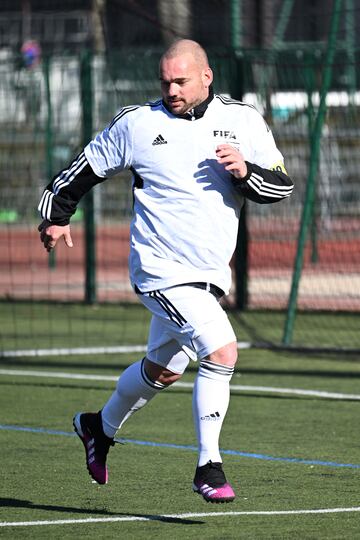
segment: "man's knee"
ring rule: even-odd
[[[217,364],[223,365],[231,367],[234,367],[237,361],[238,353],[237,346],[237,342],[232,342],[215,351],[206,357],[206,359]]]
[[[181,378],[182,374],[177,374],[151,361],[147,358],[145,358],[144,367],[147,375],[153,382],[157,381],[166,386],[168,386],[172,384]]]

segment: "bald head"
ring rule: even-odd
[[[212,71],[209,66],[207,56],[205,51],[196,41],[185,39],[180,39],[172,44],[165,52],[161,58],[160,63],[160,77],[163,100],[167,105],[168,109],[175,115],[181,115],[188,112],[206,99],[209,94],[209,88],[213,79]]]
[[[179,39],[170,45],[161,58],[160,65],[164,59],[171,59],[180,56],[185,55],[189,55],[193,58],[197,65],[203,69],[209,66],[207,54],[203,48],[200,44],[193,40],[187,39]]]

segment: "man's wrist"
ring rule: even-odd
[[[247,170],[245,176],[238,178],[233,175],[233,180],[235,184],[238,183],[243,183],[247,181],[250,177],[252,172],[252,167],[250,162],[245,161],[246,166]]]

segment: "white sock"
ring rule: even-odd
[[[133,364],[126,369],[119,378],[116,389],[101,411],[104,434],[113,439],[117,431],[130,416],[145,405],[161,390],[166,386],[158,382],[154,382],[149,379],[145,372],[144,359]]]
[[[227,412],[230,396],[230,382],[234,369],[230,367],[214,363],[203,359],[200,363],[198,374],[195,382],[193,396],[193,414],[199,449],[199,457],[198,466],[204,465],[210,460],[213,462],[223,462],[219,450],[219,438],[224,418]]]

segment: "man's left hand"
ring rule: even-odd
[[[239,179],[244,178],[247,174],[247,167],[244,159],[241,153],[229,144],[219,144],[216,149],[216,154],[218,163],[225,164],[225,169]]]

